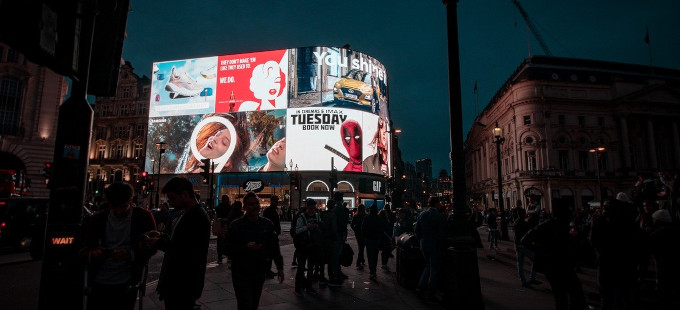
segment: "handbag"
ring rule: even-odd
[[[348,267],[352,265],[353,258],[354,252],[351,247],[348,243],[344,243],[341,253],[340,258],[340,264],[345,267]]]
[[[213,221],[211,230],[212,234],[218,237],[225,237],[227,232],[227,225],[221,221],[223,220],[219,218],[218,218],[214,220]]]

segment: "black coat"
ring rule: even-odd
[[[133,207],[132,210],[130,241],[134,255],[134,259],[132,267],[132,276],[127,284],[137,284],[141,279],[143,268],[148,260],[156,251],[142,246],[143,238],[143,234],[149,231],[156,230],[156,225],[153,217],[150,211],[137,207]],[[81,256],[87,258],[89,255],[90,251],[106,243],[106,236],[105,232],[110,209],[106,208],[97,212],[91,216],[88,222],[86,233],[83,234],[83,238]],[[90,278],[94,278],[100,262],[92,261],[90,264]]]
[[[161,298],[168,296],[187,295],[196,300],[201,296],[204,284],[210,233],[210,220],[205,210],[197,204],[186,211],[178,220],[175,226],[171,237],[164,235],[163,239],[159,240],[158,248],[165,252],[157,289]]]

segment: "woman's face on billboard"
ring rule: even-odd
[[[202,156],[206,158],[213,159],[217,158],[225,154],[230,144],[231,136],[229,130],[225,128],[216,132],[213,136],[209,137],[205,144],[200,148],[199,152]]]
[[[275,165],[285,167],[286,140],[285,137],[275,143],[270,149],[267,154],[268,161]]]

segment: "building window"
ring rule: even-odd
[[[144,98],[148,98],[148,97],[150,90],[150,86],[144,86],[143,89],[142,97]]]
[[[558,143],[561,144],[566,144],[567,142],[567,141],[566,137],[562,136],[561,135],[558,139]]]
[[[114,138],[118,138],[125,139],[129,137],[129,131],[128,126],[118,126],[116,132],[116,137]]]
[[[558,124],[561,125],[565,125],[566,123],[565,119],[565,115],[558,115]]]
[[[538,170],[537,169],[536,152],[534,151],[527,151],[525,152],[526,162],[526,169],[532,171]]]
[[[123,158],[123,145],[122,145],[118,144],[120,145],[116,145],[114,149],[114,158],[119,159]]]
[[[135,146],[134,153],[134,157],[137,158],[141,158],[143,155],[143,147],[141,143],[136,143]]]
[[[20,122],[19,118],[20,112],[20,107],[22,102],[23,86],[22,81],[15,77],[5,76],[0,82],[0,134],[13,135],[20,135]]]
[[[524,118],[524,125],[530,125],[531,123],[531,116],[529,115],[525,115]]]
[[[101,127],[97,129],[96,134],[96,139],[101,140],[105,140],[106,138],[106,129],[105,127]]]
[[[19,53],[15,50],[10,48],[8,51],[6,61],[9,63],[18,63],[19,57]]]
[[[136,124],[135,129],[135,136],[138,137],[142,137],[146,135],[145,129],[145,125],[143,124]]]
[[[106,149],[106,145],[100,145],[98,148],[98,159],[104,159],[105,157]]]
[[[121,106],[121,115],[126,116],[124,115],[128,115],[129,111],[129,106],[126,104],[125,104]]]
[[[579,115],[578,118],[578,125],[583,126],[585,125],[585,116],[581,115]]]
[[[122,91],[122,95],[121,93],[122,98],[129,98],[130,94],[130,89],[128,88],[123,88]]]
[[[607,159],[607,153],[601,153],[600,156],[600,161],[599,163],[601,172],[602,171],[607,171],[608,162]]]
[[[605,121],[604,117],[601,116],[597,118],[598,126],[603,127],[605,126]]]
[[[579,151],[579,169],[583,170],[587,170],[588,168],[588,160],[589,152],[587,151]]]
[[[148,103],[140,103],[138,106],[138,115],[146,115],[147,113],[147,109]]]
[[[568,158],[569,152],[566,150],[559,150],[558,153],[559,169],[566,170],[570,169],[569,168],[569,162]]]

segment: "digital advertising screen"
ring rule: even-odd
[[[215,166],[214,172],[263,172],[291,170],[308,171],[331,170],[331,158],[338,171],[363,172],[388,175],[391,168],[387,73],[383,65],[371,56],[347,49],[328,47],[307,47],[160,62],[154,63],[150,100],[146,171],[158,173],[158,161],[161,161],[160,173],[171,174],[200,173],[203,169],[201,159],[210,158]],[[162,142],[163,149],[162,156],[157,142]]]

